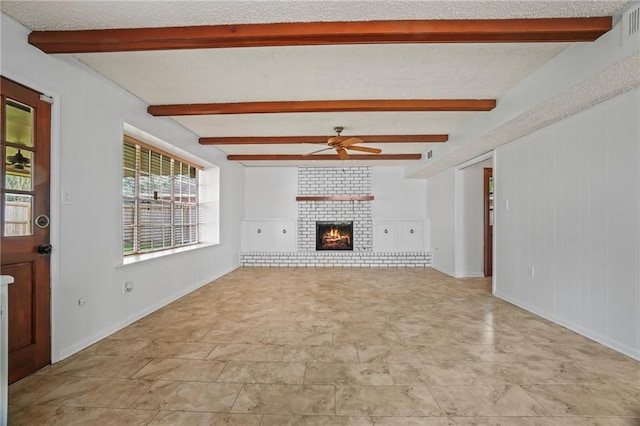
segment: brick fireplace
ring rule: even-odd
[[[296,251],[245,251],[241,253],[241,264],[245,266],[299,266],[320,267],[324,266],[337,267],[343,266],[378,267],[425,267],[431,265],[431,254],[425,251],[397,252],[373,252],[373,211],[372,206],[375,201],[373,194],[373,175],[371,166],[362,167],[300,167],[297,171],[298,183],[297,192]],[[318,250],[317,224],[328,222],[351,225],[351,247],[347,249],[342,247]]]
[[[298,251],[316,251],[316,221],[353,222],[353,251],[372,251],[372,201],[347,200],[317,201],[298,201]],[[344,196],[366,196],[372,194],[372,173],[370,167],[329,168],[325,167],[307,167],[298,169],[298,194],[303,197]]]
[[[351,221],[342,222],[328,221],[316,221],[316,251],[337,250],[353,250],[353,222]]]

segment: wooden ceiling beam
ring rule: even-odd
[[[228,155],[227,159],[231,161],[303,161],[326,160],[338,160],[343,161],[336,155],[291,155],[277,154],[273,155],[270,154],[266,155]],[[372,154],[357,155],[349,155],[349,160],[418,160],[422,158],[422,154],[380,154],[376,155]]]
[[[404,100],[327,100],[305,101],[278,101],[256,102],[226,103],[192,104],[152,105],[147,108],[148,113],[154,116],[216,115],[235,114],[291,113],[320,112],[388,112],[401,111],[405,112],[434,111],[490,111],[496,107],[496,99],[426,99]]]
[[[29,43],[48,53],[65,53],[72,54],[83,53],[218,48],[311,45],[370,44],[423,43],[513,43],[546,42],[586,42],[593,41],[612,28],[612,17],[584,17],[577,18],[498,19],[482,20],[408,20],[386,21],[274,23],[203,26],[58,31],[34,31],[29,36]]]
[[[331,136],[274,136],[270,137],[203,137],[199,139],[199,143],[205,145],[260,145],[283,144],[327,144],[327,139]],[[431,135],[372,135],[356,136],[366,143],[439,143],[448,141],[448,135],[444,134],[435,134]]]

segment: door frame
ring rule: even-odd
[[[60,132],[61,115],[60,104],[61,95],[57,91],[50,87],[23,75],[8,70],[3,67],[0,71],[1,75],[17,83],[44,94],[54,100],[51,106],[50,165],[50,230],[49,239],[54,249],[50,255],[50,317],[51,339],[51,363],[57,362],[64,358],[60,352],[58,319],[58,288],[60,281],[60,240],[61,191],[60,148],[61,137]]]
[[[483,171],[483,196],[484,226],[483,239],[484,245],[483,260],[485,277],[489,277],[493,276],[493,223],[495,223],[495,207],[494,192],[489,193],[489,184],[493,179],[493,167],[485,167]]]
[[[469,278],[473,277],[478,278],[484,277],[484,272],[479,271],[473,274],[466,274],[463,269],[463,248],[468,242],[468,238],[463,231],[463,219],[465,212],[469,208],[464,201],[465,195],[465,188],[463,182],[463,174],[467,168],[489,160],[495,173],[496,160],[495,151],[489,151],[454,167],[454,218],[453,222],[454,226],[454,272],[453,276],[457,278]],[[494,275],[491,277],[492,287],[492,293],[495,286]],[[479,210],[473,214],[482,214],[483,208]],[[482,244],[484,247],[484,240]]]

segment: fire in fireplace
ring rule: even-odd
[[[336,222],[328,221],[318,221],[316,224],[316,250],[353,250],[353,221]]]

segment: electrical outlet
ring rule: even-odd
[[[126,281],[124,284],[123,290],[124,294],[133,292],[133,281]]]
[[[78,305],[81,307],[86,305],[87,301],[88,300],[84,297],[82,297],[78,299]]]

